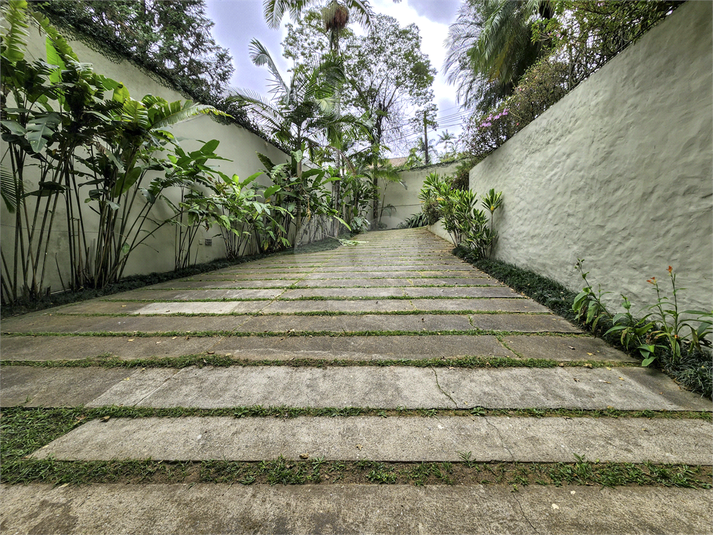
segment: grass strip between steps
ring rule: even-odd
[[[190,331],[159,331],[153,332],[131,331],[100,331],[78,332],[47,332],[43,331],[33,332],[2,332],[2,336],[29,336],[34,337],[47,336],[51,337],[70,336],[99,337],[172,337],[176,336],[189,337],[247,337],[251,336],[260,337],[285,337],[292,336],[311,337],[316,336],[339,337],[368,336],[437,336],[460,335],[491,335],[500,337],[518,335],[570,337],[575,338],[585,333],[565,333],[548,331],[540,332],[507,331],[497,330],[486,330],[474,328],[467,330],[416,331],[393,330],[389,331],[377,330],[353,331],[280,331],[246,332],[227,330]]]
[[[378,483],[391,484],[459,484],[466,485],[491,484],[512,485],[514,490],[532,484],[560,486],[564,484],[613,486],[634,485],[700,488],[711,488],[712,466],[669,465],[621,463],[602,463],[575,456],[572,463],[539,463],[477,462],[471,460],[472,452],[459,452],[461,462],[423,462],[326,461],[322,458],[302,460],[274,459],[257,462],[225,461],[175,462],[143,460],[85,461],[31,460],[26,456],[91,419],[111,417],[202,416],[232,415],[236,417],[257,416],[276,417],[317,416],[393,415],[437,416],[446,414],[533,415],[537,409],[510,411],[451,411],[390,411],[374,409],[304,409],[251,407],[211,410],[174,408],[166,409],[110,407],[106,408],[31,409],[15,408],[1,410],[0,425],[2,432],[2,482],[8,484],[28,483],[73,484],[106,483],[183,483],[206,482],[222,483],[315,484],[345,483],[356,484]],[[555,413],[559,416],[578,415],[665,417],[671,413],[616,411],[579,411],[547,410],[541,414]],[[689,413],[694,418],[705,413]]]
[[[416,310],[386,311],[319,311],[275,312],[233,312],[221,313],[199,312],[194,313],[186,312],[161,313],[65,313],[61,311],[53,312],[52,316],[73,317],[136,317],[140,318],[149,317],[220,317],[233,316],[244,317],[285,316],[289,317],[296,316],[328,317],[335,316],[354,316],[377,315],[386,316],[390,315],[409,316],[438,315],[515,315],[538,316],[553,316],[552,312],[482,310]]]
[[[297,358],[291,359],[242,359],[227,355],[201,353],[176,357],[155,357],[131,359],[123,359],[107,354],[91,358],[71,360],[1,360],[0,366],[24,366],[50,368],[59,367],[65,368],[90,367],[115,368],[174,368],[179,369],[194,366],[230,367],[234,366],[249,367],[278,366],[322,368],[331,367],[386,367],[399,366],[422,367],[477,368],[544,368],[567,367],[593,368],[632,367],[638,363],[615,361],[559,361],[548,359],[471,356],[446,358],[438,357],[427,359],[374,359],[370,360]]]

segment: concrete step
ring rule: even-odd
[[[464,455],[473,462],[564,463],[576,461],[576,455],[591,461],[626,463],[654,463],[704,465],[711,462],[709,447],[713,440],[713,424],[699,420],[627,418],[560,418],[523,418],[453,416],[449,417],[337,417],[253,418],[209,417],[112,419],[108,421],[94,420],[86,423],[35,452],[31,458],[84,461],[125,459],[171,461],[229,460],[240,461],[258,461],[282,457],[295,460],[305,457],[341,461],[436,462],[462,462]]]
[[[387,333],[396,331],[417,333],[423,332],[470,331],[498,331],[517,332],[582,333],[580,329],[556,315],[504,313],[466,315],[462,314],[439,315],[435,314],[383,315],[301,316],[286,315],[280,316],[182,316],[170,317],[148,316],[79,316],[45,313],[45,314],[8,319],[2,322],[3,333],[138,333],[181,333],[210,332],[262,333],[317,332],[360,333],[378,331]]]
[[[310,407],[319,408],[342,407],[471,409],[475,407],[498,408],[549,408],[647,410],[711,410],[711,402],[681,389],[663,374],[645,368],[549,368],[451,369],[447,368],[381,367],[334,367],[318,368],[279,366],[165,369],[43,368],[12,365],[2,370],[0,397],[1,406],[122,406],[219,408],[261,405],[267,407]]]
[[[598,535],[605,533],[688,535],[709,533],[713,520],[713,490],[642,487],[607,488],[576,486],[552,487],[519,487],[516,493],[511,486],[413,486],[347,485],[341,484],[285,486],[186,483],[139,485],[111,484],[76,486],[28,485],[0,486],[1,499],[0,524],[4,533],[66,533],[159,534],[182,533],[210,534],[221,533],[390,533],[395,535],[420,533],[565,534]]]
[[[597,361],[634,363],[638,361],[599,339],[584,335],[569,337],[546,335],[512,335],[505,337],[506,347],[491,335],[442,335],[432,342],[420,336],[396,335],[376,336],[280,336],[260,337],[256,336],[156,337],[49,336],[21,336],[3,337],[3,360],[18,361],[72,360],[111,356],[126,359],[179,357],[207,353],[249,360],[338,359],[361,361],[370,360],[412,360],[463,357],[467,356],[551,359],[561,362],[576,361]]]

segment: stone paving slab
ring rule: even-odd
[[[194,301],[192,302],[165,302],[145,304],[136,310],[132,311],[132,314],[143,315],[150,315],[157,314],[161,315],[180,314],[212,314],[216,315],[227,314],[249,314],[258,312],[265,308],[268,303],[264,301],[248,301],[204,302]]]
[[[135,314],[139,315],[154,314],[245,314],[258,312],[269,304],[265,301],[231,301],[209,302],[196,301],[190,302],[177,302],[165,301],[157,303],[149,303],[133,302],[123,303],[119,301],[92,301],[57,309],[57,313],[78,315],[87,314],[99,315],[104,314]]]
[[[140,535],[242,533],[286,534],[343,533],[347,534],[382,533],[405,535],[428,533],[551,535],[651,534],[684,535],[709,533],[713,518],[713,491],[675,488],[637,487],[606,488],[579,486],[548,487],[536,486],[520,487],[515,493],[511,486],[490,485],[458,486],[435,485],[424,487],[409,485],[250,485],[185,483],[140,485],[108,484],[57,486],[42,484],[0,486],[3,507],[0,513],[0,526],[4,533],[78,534],[101,533]]]
[[[160,368],[133,370],[94,368],[40,368],[14,365],[3,370],[3,405],[20,405],[34,399],[32,406],[105,405],[130,405],[140,398],[140,406],[218,408],[255,405],[302,407],[451,408],[557,408],[643,410],[712,410],[711,402],[681,389],[663,374],[642,368],[587,369],[581,368],[532,369],[528,368],[472,369],[393,367],[354,367],[296,368],[285,366],[267,367],[183,368],[166,380],[167,374],[177,371]]]
[[[331,271],[319,270],[313,273],[305,274],[303,278],[309,280],[342,279],[348,279],[355,278],[364,279],[375,279],[375,283],[378,279],[387,279],[391,278],[398,279],[402,278],[422,280],[427,281],[433,279],[443,279],[488,280],[493,281],[494,279],[481,273],[458,271],[377,271],[357,272]]]
[[[213,288],[217,289],[224,288],[236,288],[255,289],[258,291],[262,289],[277,288],[287,288],[299,281],[298,277],[285,280],[224,280],[229,276],[222,276],[215,279],[208,278],[204,279],[190,279],[171,281],[147,287],[148,290],[171,289],[208,289]]]
[[[367,315],[317,316],[291,316],[293,315],[251,317],[242,324],[236,327],[236,331],[241,332],[259,333],[270,332],[280,333],[285,332],[357,332],[376,331],[387,332],[400,331],[413,332],[464,331],[472,329],[468,316],[462,315],[430,315],[426,314],[408,315]]]
[[[462,274],[475,274],[476,276],[487,277],[488,275],[469,264],[452,264],[437,266],[430,264],[422,266],[412,264],[405,266],[381,265],[366,266],[356,267],[352,265],[335,266],[331,261],[327,266],[320,269],[323,271],[327,271],[331,273],[354,273],[354,274],[379,272],[390,273],[396,272],[411,273],[446,273],[459,275]]]
[[[239,359],[316,359],[383,360],[449,358],[468,356],[487,356],[516,357],[491,335],[457,335],[439,336],[437,340],[426,340],[419,336],[357,336],[341,337],[319,336],[308,337],[298,336],[276,337],[225,337],[211,347],[218,354],[228,354]]]
[[[93,420],[59,438],[32,454],[31,458],[85,461],[124,459],[174,461],[226,460],[241,461],[259,461],[281,457],[296,460],[306,453],[311,458],[321,457],[326,460],[355,461],[364,459],[388,462],[462,462],[461,453],[470,453],[470,460],[477,462],[574,462],[577,454],[593,461],[625,463],[656,463],[710,465],[713,458],[709,450],[713,439],[713,424],[699,420],[676,420],[629,418],[587,418],[395,417],[378,417],[303,417],[284,419],[209,417],[112,419],[108,422]]]
[[[0,377],[0,406],[5,407],[15,406],[38,407],[67,407],[84,405],[131,375],[133,371],[103,368],[45,368],[21,366],[3,367]]]
[[[502,286],[502,284],[494,279],[476,278],[448,278],[444,279],[430,278],[412,278],[408,279],[394,278],[371,279],[357,278],[349,279],[319,279],[315,280],[303,279],[296,282],[294,286],[297,288],[319,288],[334,287],[357,288],[366,287],[370,288],[383,287],[392,287],[407,286],[411,287],[426,286],[430,287],[435,286]]]
[[[463,298],[459,299],[414,299],[410,301],[416,310],[427,311],[450,311],[513,312],[540,313],[551,314],[549,309],[530,299],[494,298],[485,299],[469,298]]]
[[[190,337],[187,341],[185,336],[167,337],[129,337],[69,336],[7,336],[2,338],[2,359],[12,361],[74,360],[104,356],[111,356],[127,359],[177,357],[202,353],[209,351],[223,338],[219,337]]]
[[[470,316],[473,327],[479,329],[486,330],[526,332],[573,333],[582,333],[581,329],[570,323],[566,320],[558,316],[551,314],[547,315],[541,314],[514,314],[474,314]]]
[[[608,369],[566,368],[544,369],[502,368],[489,373],[485,370],[442,369],[437,370],[439,386],[459,408],[470,408],[474,406],[520,408],[532,407],[598,409],[613,408],[627,410],[711,410],[713,406],[710,401],[682,389],[661,372],[644,368],[616,368]]]
[[[95,332],[128,333],[152,333],[171,332],[184,333],[233,331],[247,333],[318,332],[355,332],[374,331],[391,332],[395,331],[416,332],[467,331],[476,329],[504,331],[577,333],[582,332],[565,320],[554,315],[506,313],[492,313],[467,315],[451,314],[441,315],[419,314],[391,315],[365,314],[361,315],[315,316],[276,315],[252,316],[243,315],[229,316],[97,316],[47,315],[8,319],[3,322],[4,333],[91,333]]]
[[[444,288],[434,287],[401,287],[379,288],[316,288],[287,290],[278,297],[282,299],[297,299],[317,297],[324,298],[336,298],[345,297],[349,298],[370,297],[401,297],[405,296],[417,298],[439,297],[462,298],[520,298],[524,297],[507,287],[491,286],[481,287],[460,287],[456,288],[448,287]]]
[[[639,362],[639,360],[632,357],[621,351],[614,348],[599,338],[588,336],[576,337],[511,335],[503,338],[509,348],[526,358],[551,359],[562,361],[610,361]]]
[[[414,287],[404,288],[405,295],[416,298],[443,297],[451,297],[455,298],[470,297],[497,298],[495,297],[510,298],[523,298],[524,296],[505,286],[475,287],[465,287],[461,286],[456,288],[448,287],[443,288],[435,287]]]
[[[286,291],[284,289],[274,290],[250,290],[228,289],[166,289],[162,290],[142,289],[103,297],[102,300],[109,301],[134,300],[153,301],[193,301],[202,299],[225,300],[271,300],[276,298]]]
[[[411,300],[397,299],[386,299],[380,300],[368,299],[366,300],[304,300],[296,301],[280,300],[274,301],[262,309],[262,313],[287,313],[310,312],[384,312],[401,311],[405,312],[466,311],[537,312],[550,313],[549,309],[529,300],[521,299],[441,299],[434,300],[418,299]]]
[[[100,333],[104,332],[115,333],[148,333],[177,332],[187,334],[204,331],[233,331],[249,320],[250,316],[197,316],[193,317],[181,316],[152,317],[138,316],[109,317],[105,316],[92,317],[67,315],[63,316],[54,315],[31,318],[24,317],[22,322],[19,318],[14,318],[3,321],[2,328],[5,333]]]

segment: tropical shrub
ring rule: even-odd
[[[69,276],[63,286],[75,290],[85,287],[101,287],[120,278],[131,254],[165,223],[151,220],[150,213],[166,188],[197,180],[205,171],[192,155],[180,157],[176,140],[165,128],[196,114],[219,113],[214,108],[181,101],[171,103],[149,94],[139,101],[132,99],[125,85],[94,72],[90,64],[81,63],[69,45],[43,15],[28,10],[25,0],[12,0],[3,7],[3,16],[9,25],[2,33],[2,136],[8,147],[2,158],[2,196],[5,207],[14,217],[13,240],[2,242],[2,303],[16,302],[20,299],[36,299],[50,291],[45,282],[51,243],[56,243],[59,206],[63,206],[62,225],[66,233]],[[30,18],[34,19],[47,36],[47,60],[26,61],[25,56]],[[31,170],[39,185],[30,192],[26,174]],[[91,217],[99,230],[90,238],[89,223]],[[147,221],[154,224],[151,231],[145,229]]]
[[[262,221],[258,221],[261,233],[261,251],[280,250],[300,243],[303,234],[319,227],[325,230],[327,224],[332,221],[337,221],[349,228],[346,222],[338,216],[338,211],[332,207],[332,198],[326,188],[327,185],[340,179],[321,168],[303,169],[305,156],[302,150],[292,151],[288,162],[276,165],[265,155],[258,153],[258,157],[264,166],[264,172],[272,181],[273,185],[266,189],[264,193],[265,201],[271,205],[276,213],[264,212]]]
[[[647,366],[659,359],[665,360],[664,365],[677,365],[685,354],[698,353],[711,346],[711,342],[708,338],[713,332],[713,312],[691,310],[679,312],[677,294],[681,291],[676,285],[676,275],[671,266],[667,267],[672,290],[670,296],[665,294],[655,276],[647,280],[656,292],[656,302],[648,308],[651,312],[640,318],[635,318],[631,313],[631,304],[628,298],[622,294],[624,312],[612,315],[602,302],[602,297],[608,293],[601,290],[594,291],[587,278],[588,273],[583,270],[584,260],[579,259],[576,266],[585,284],[584,288],[574,300],[572,307],[579,320],[588,325],[596,332],[599,325],[604,337],[615,335],[622,346],[628,350],[635,351],[642,355],[642,366]]]

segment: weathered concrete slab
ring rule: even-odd
[[[399,271],[363,271],[355,272],[335,271],[320,269],[312,273],[300,277],[309,280],[340,279],[349,279],[355,277],[361,279],[378,279],[401,278],[425,280],[436,279],[460,279],[482,281],[480,280],[491,281],[495,280],[481,273],[462,271],[415,271],[411,270]],[[481,281],[472,284],[484,284]]]
[[[494,279],[476,278],[447,278],[443,279],[431,278],[415,278],[395,278],[367,279],[362,278],[340,279],[320,279],[316,280],[304,279],[297,282],[294,286],[298,288],[310,288],[343,287],[351,288],[372,287],[426,286],[456,286],[460,287],[465,286],[502,286],[502,284]]]
[[[526,368],[468,369],[393,367],[353,367],[297,368],[282,366],[276,367],[184,368],[166,381],[163,368],[141,370],[141,383],[121,384],[89,402],[88,406],[131,405],[136,399],[130,385],[147,384],[143,391],[161,385],[140,402],[140,406],[218,408],[253,405],[303,407],[452,408],[551,408],[645,410],[712,410],[711,401],[682,390],[663,374],[637,368],[601,369],[571,368],[539,369]],[[24,402],[22,384],[34,381],[56,381],[43,390],[50,400],[53,389],[60,394],[62,386],[52,375],[56,369],[16,367],[15,373],[26,373],[25,380],[13,379],[19,394],[14,398]],[[90,381],[92,369],[80,368],[82,381]]]
[[[374,298],[402,297],[406,295],[405,288],[392,288],[330,288],[287,290],[278,297],[282,299],[324,298]]]
[[[4,332],[31,333],[39,332],[58,333],[90,333],[94,332],[125,333],[141,332],[146,333],[175,332],[187,334],[204,331],[231,331],[239,328],[242,323],[249,321],[250,317],[246,316],[206,316],[188,317],[182,316],[160,317],[127,316],[119,317],[98,316],[94,317],[78,316],[48,316],[33,318],[24,322],[18,321],[14,318],[3,321],[2,327]]]
[[[202,353],[209,351],[223,338],[219,337],[191,337],[187,340],[185,336],[167,337],[129,337],[69,336],[14,336],[2,338],[2,360],[16,361],[75,360],[81,359],[112,356],[127,359],[177,357]]]
[[[192,301],[205,299],[216,300],[271,300],[281,295],[286,290],[282,289],[256,290],[252,289],[241,290],[237,289],[198,289],[150,290],[137,290],[102,298],[108,301],[120,300],[124,301],[129,300],[154,301]]]
[[[82,315],[93,314],[97,315],[106,314],[136,314],[140,315],[155,314],[240,314],[255,313],[266,307],[269,302],[261,301],[232,301],[210,302],[195,301],[189,302],[174,302],[168,301],[157,303],[150,303],[110,301],[103,301],[93,300],[90,301],[57,309],[55,313]],[[201,296],[196,294],[197,298]]]
[[[323,316],[295,316],[287,315],[251,317],[244,323],[236,327],[236,331],[253,333],[276,332],[355,332],[378,331],[387,332],[400,331],[415,332],[464,331],[472,329],[468,316],[462,315],[431,315],[427,314],[405,315],[365,315]]]
[[[319,288],[288,290],[280,295],[279,299],[296,299],[317,297],[330,298],[346,297],[350,298],[369,297],[399,297],[406,296],[416,298],[438,297],[443,298],[522,298],[523,296],[506,287],[488,286],[484,287],[440,287],[417,287],[363,288]]]
[[[436,369],[440,386],[460,408],[469,408],[474,406],[520,408],[535,407],[597,409],[612,408],[627,410],[712,410],[713,406],[710,401],[682,389],[661,372],[644,368],[615,368],[611,369],[559,368],[547,369],[507,368],[491,370]]]
[[[304,454],[329,460],[354,461],[363,459],[391,462],[462,462],[461,453],[470,453],[470,459],[477,462],[503,461],[510,462],[574,462],[577,454],[593,461],[641,463],[645,462],[705,465],[713,461],[709,446],[713,441],[713,424],[699,420],[580,418],[522,418],[458,417],[434,418],[420,417],[301,417],[289,419],[263,418],[151,418],[96,420],[87,423],[33,453],[32,458],[84,461],[126,459],[147,459],[173,461],[223,460],[258,461],[283,457],[297,460]]]
[[[471,298],[449,299],[423,299],[414,299],[410,301],[416,310],[425,311],[453,311],[512,312],[543,313],[552,314],[549,309],[530,299],[496,298]]]
[[[369,299],[367,300],[301,300],[295,301],[279,300],[275,301],[263,307],[262,312],[267,314],[272,313],[279,313],[286,314],[312,312],[411,312],[415,311],[415,307],[410,300],[394,299],[383,299],[381,300]]]
[[[474,314],[470,316],[473,327],[479,329],[501,331],[532,332],[571,333],[582,333],[580,329],[559,316],[551,314],[547,315],[543,314],[517,314]]]
[[[192,302],[167,302],[144,304],[139,308],[131,312],[133,314],[146,315],[157,314],[161,315],[168,314],[212,314],[216,315],[225,314],[247,314],[259,312],[269,304],[264,301],[242,301],[208,302],[194,301]]]
[[[358,267],[345,265],[337,266],[331,262],[320,270],[327,271],[331,273],[354,273],[354,274],[379,272],[390,273],[396,272],[413,273],[429,273],[427,272],[449,274],[451,273],[459,275],[465,274],[468,275],[472,274],[483,277],[489,276],[468,264],[448,264],[444,266],[436,266],[429,264],[426,266],[415,265],[401,266],[385,265],[363,266]]]
[[[515,494],[511,486],[475,486],[350,485],[338,484],[283,486],[185,483],[143,485],[105,484],[74,486],[31,485],[1,486],[0,528],[5,533],[37,533],[62,535],[92,533],[151,535],[183,533],[207,534],[226,533],[304,534],[323,533],[387,533],[398,535],[429,533],[552,535],[650,534],[685,535],[709,533],[713,518],[713,490],[642,487],[606,488],[578,486],[548,487],[536,486],[520,487]]]
[[[506,349],[493,335],[457,335],[439,336],[437,340],[427,340],[420,336],[397,336],[357,336],[341,337],[319,336],[308,337],[298,336],[276,337],[226,337],[211,347],[218,354],[229,354],[235,358],[260,360],[265,359],[316,359],[383,360],[449,358],[468,356],[491,356],[516,357],[513,353]]]
[[[197,279],[177,281],[172,281],[158,285],[147,287],[149,289],[181,289],[188,290],[239,288],[252,289],[287,288],[299,280],[298,278],[293,278],[286,280],[248,280],[232,279],[228,276],[223,276],[215,279]]]
[[[612,347],[602,340],[591,336],[571,337],[544,336],[512,335],[505,337],[504,341],[512,350],[526,358],[551,359],[562,361],[612,361],[635,362],[639,361],[625,353]]]
[[[21,366],[2,367],[0,378],[0,406],[5,407],[15,406],[38,407],[48,406],[53,407],[67,407],[84,405],[124,379],[130,376],[134,372],[120,369],[91,368],[44,368]]]
[[[456,288],[450,287],[414,287],[404,288],[405,295],[416,298],[441,297],[459,298],[464,297],[484,297],[493,298],[497,297],[506,298],[523,298],[524,296],[505,286],[475,287],[465,287],[461,286]]]
[[[267,406],[318,407],[343,407],[358,406],[365,407],[454,406],[438,388],[433,371],[401,367],[377,368],[370,373],[366,368],[327,368],[323,369],[278,367],[256,367],[215,369],[207,368],[185,368],[153,393],[142,400],[139,406],[152,407],[189,407],[212,408],[259,405]],[[128,400],[123,393],[110,390],[100,400],[91,402],[89,406],[124,404]]]
[[[132,406],[139,405],[146,399],[163,387],[173,378],[181,372],[177,369],[159,368],[153,368],[151,369],[142,369],[136,370],[123,380],[113,386],[87,404],[89,406],[96,406],[117,405]],[[121,399],[122,403],[113,403],[114,399]]]

